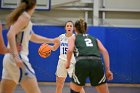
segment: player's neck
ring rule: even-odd
[[[31,17],[34,12],[34,10],[32,9],[28,11],[27,12]]]
[[[72,36],[72,33],[66,33],[65,36],[68,37]]]

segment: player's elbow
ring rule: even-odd
[[[13,35],[12,37],[13,34],[9,31],[7,34],[7,39],[9,40],[13,39]]]
[[[107,50],[106,49],[100,52],[102,53],[100,54],[105,55],[109,55]]]
[[[9,52],[7,48],[5,46],[0,49],[0,54],[4,54]]]
[[[67,52],[68,53],[72,53],[74,51],[72,49],[68,49]]]
[[[5,52],[2,48],[0,51],[0,54],[5,54]]]

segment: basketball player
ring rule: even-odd
[[[1,89],[0,93],[13,93],[18,83],[19,83],[26,93],[41,93],[38,85],[34,70],[29,62],[28,56],[29,50],[28,51],[29,40],[36,43],[52,43],[55,41],[38,35],[33,32],[32,27],[31,17],[34,12],[36,4],[36,0],[21,0],[21,2],[19,6],[13,11],[11,12],[7,18],[7,26],[10,27],[10,28],[7,35],[8,41],[8,47],[11,49],[12,53],[9,53],[4,56],[3,64],[3,68],[1,85]],[[22,46],[22,50],[18,53],[16,45],[16,43],[20,43]]]
[[[67,70],[65,67],[67,61],[66,57],[68,46],[68,38],[72,36],[74,36],[73,31],[73,22],[71,21],[67,21],[65,25],[66,34],[65,32],[65,34],[61,34],[58,38],[54,38],[60,42],[56,44],[58,44],[59,45],[55,46],[54,50],[56,50],[60,45],[60,52],[59,59],[57,67],[56,76],[56,93],[62,93],[62,91],[66,77],[67,77],[67,72],[71,78],[73,72],[75,61],[74,55],[72,55],[72,58],[70,68]],[[81,93],[85,93],[83,89],[82,89]]]
[[[106,77],[107,77],[108,80],[112,80],[113,79],[113,75],[111,71],[110,72],[110,68],[109,55],[107,51],[100,41],[97,39],[88,34],[86,34],[87,28],[87,23],[83,21],[85,20],[80,19],[75,22],[75,27],[76,35],[69,38],[68,45],[67,57],[67,61],[66,68],[69,68],[70,64],[73,54],[74,48],[76,48],[76,57],[75,72],[72,76],[72,83],[70,83],[71,93],[80,93],[80,91],[85,84],[86,78],[89,77],[91,85],[96,87],[95,88],[97,89],[98,93],[109,93],[108,86],[106,82]],[[106,75],[105,77],[104,71],[103,68],[104,68],[102,63],[101,61],[100,52],[103,56],[103,57],[105,64],[106,71]]]

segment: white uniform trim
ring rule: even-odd
[[[106,79],[105,74],[104,75],[101,79],[98,84],[101,84],[99,83],[105,82]]]

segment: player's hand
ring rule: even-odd
[[[16,44],[18,53],[22,50],[22,45],[19,43]],[[6,50],[6,53],[13,53],[12,50],[10,48],[7,48],[5,47],[6,49],[5,50]],[[7,50],[6,49],[7,49]]]
[[[70,65],[67,61],[65,65],[66,69],[69,69]]]
[[[106,73],[107,80],[112,80],[113,78],[113,73],[109,70],[107,70]]]
[[[16,47],[17,45],[17,50],[19,53],[22,49],[22,47],[21,43],[17,43]]]
[[[23,65],[23,63],[21,59],[17,56],[15,56],[14,59],[17,66],[17,67],[21,68]]]

